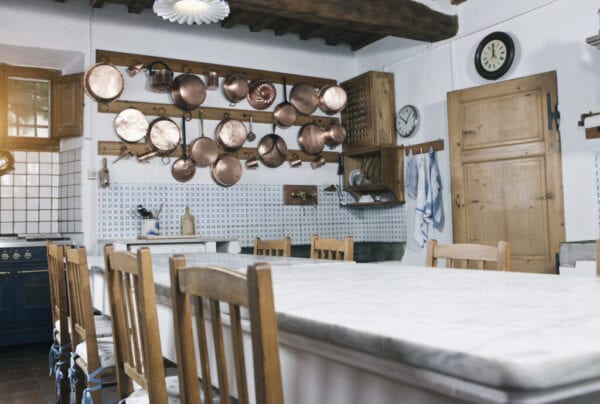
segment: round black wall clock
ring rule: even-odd
[[[503,76],[509,69],[514,61],[515,49],[514,43],[512,39],[507,33],[501,32],[493,32],[485,37],[479,44],[475,54],[475,66],[478,74],[484,78],[491,80],[495,80]]]

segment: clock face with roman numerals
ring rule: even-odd
[[[480,43],[476,51],[475,58],[475,66],[479,74],[486,79],[495,80],[504,75],[510,68],[514,59],[515,48],[512,38],[507,34],[503,32],[495,32],[485,37]]]

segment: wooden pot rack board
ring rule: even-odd
[[[273,83],[282,84],[284,76],[288,85],[293,85],[304,82],[319,88],[327,84],[337,84],[336,80],[318,77],[299,75],[265,70],[253,69],[236,66],[231,66],[201,62],[159,57],[153,56],[117,52],[105,50],[96,50],[96,61],[104,61],[116,65],[128,67],[140,63],[146,66],[155,61],[159,60],[165,63],[175,72],[183,72],[187,66],[191,69],[191,73],[204,75],[209,71],[215,71],[220,77],[224,77],[232,73],[239,73],[245,75],[248,80],[263,78]]]
[[[585,128],[585,133],[586,139],[589,139],[600,138],[600,126],[596,127],[591,127]],[[582,114],[580,117],[580,121],[578,121],[578,126],[582,128],[585,124],[585,119],[590,118],[588,117],[596,116],[600,115],[600,113],[593,113],[591,112],[586,114]]]
[[[144,114],[150,116],[158,116],[181,117],[184,112],[173,104],[138,102],[122,100],[109,103],[98,103],[98,112],[105,113],[113,113],[117,114],[130,106],[139,110]],[[254,123],[273,123],[273,113],[268,111],[248,110],[242,110],[212,107],[202,107],[202,106],[191,112],[191,117],[199,120],[201,111],[205,120],[222,120],[227,113],[230,118],[248,122],[251,116]],[[339,118],[324,116],[305,116],[298,114],[296,121],[294,125],[303,125],[307,123],[316,123],[321,126],[325,126],[329,122],[333,120],[339,121]]]
[[[413,155],[416,154],[428,153],[431,147],[434,151],[440,151],[444,150],[444,142],[441,138],[437,140],[413,145],[400,145],[405,149],[404,152],[407,157],[412,149]]]
[[[129,150],[135,157],[150,151],[145,143],[130,143],[115,141],[98,141],[98,155],[120,156],[124,150]],[[325,151],[320,153],[319,156],[311,155],[305,153],[300,150],[292,150],[288,149],[287,158],[288,161],[294,160],[298,158],[304,161],[309,162],[316,161],[319,157],[323,157],[327,163],[337,163],[339,152],[329,152]],[[248,148],[244,147],[235,152],[227,152],[219,148],[219,154],[232,154],[241,160],[247,160],[251,158],[255,158],[260,159],[256,148]],[[177,158],[182,156],[181,147],[178,147],[177,150],[167,156]],[[191,153],[188,145],[188,155]]]

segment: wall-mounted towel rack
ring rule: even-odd
[[[401,145],[405,149],[404,153],[408,156],[411,149],[413,154],[420,154],[429,152],[431,147],[434,151],[440,151],[444,150],[444,142],[442,139],[438,139],[438,140],[427,142],[411,145]]]

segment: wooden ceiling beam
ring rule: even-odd
[[[147,6],[147,2],[144,0],[128,0],[127,2],[128,12],[138,14],[142,12]]]
[[[383,36],[375,34],[369,34],[365,33],[364,35],[360,36],[355,40],[347,41],[350,45],[352,51],[355,51],[360,49],[366,46],[383,38]]]
[[[270,25],[280,18],[279,16],[277,16],[261,15],[259,21],[248,25],[251,32],[258,32],[264,29],[268,26]]]
[[[246,13],[242,10],[234,10],[230,12],[229,16],[222,21],[220,25],[224,28],[231,28],[235,25],[239,23],[244,18]]]
[[[457,16],[447,15],[433,10],[422,4],[409,0],[330,0],[325,2],[321,0],[279,0],[275,3],[271,0],[228,0],[231,8],[266,14],[273,14],[314,24],[328,24],[339,29],[353,30],[375,34],[388,35],[418,40],[433,42],[449,38],[455,35],[458,30],[458,21]]]

